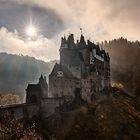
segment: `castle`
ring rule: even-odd
[[[13,112],[19,118],[23,117],[27,117],[31,118],[35,115],[41,114],[44,118],[50,115],[55,111],[55,109],[65,102],[66,99],[72,100],[73,99],[80,96],[82,99],[90,103],[93,99],[93,96],[98,93],[105,89],[110,88],[110,58],[108,54],[102,49],[97,45],[88,40],[86,43],[84,36],[81,34],[80,40],[77,40],[75,44],[74,34],[70,34],[67,39],[65,36],[61,38],[60,53],[60,63],[58,64],[56,63],[52,71],[49,76],[49,86],[46,81],[46,77],[41,76],[37,84],[29,84],[26,90],[26,103],[24,104],[6,106],[0,108],[0,112],[2,113],[6,111]]]
[[[75,96],[75,90],[79,88],[83,99],[89,102],[92,100],[92,96],[97,93],[98,93],[104,89],[110,87],[110,58],[108,54],[102,49],[97,45],[88,40],[86,43],[84,36],[81,34],[80,40],[79,40],[75,43],[73,34],[70,34],[67,39],[65,36],[61,38],[60,55],[60,64],[55,64],[54,68],[49,76],[49,95],[54,97],[71,96]]]

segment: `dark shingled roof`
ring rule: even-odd
[[[87,46],[89,50],[96,49],[96,53],[100,56],[103,57],[102,54],[104,54],[104,58],[107,62],[109,60],[109,56],[107,52],[106,54],[106,51],[102,49],[100,49],[99,45],[97,45],[92,42],[88,40],[87,43],[88,41],[88,45]]]
[[[28,86],[26,90],[38,91],[42,91],[41,85],[39,84],[28,84]]]
[[[51,74],[49,75],[51,75],[59,71],[63,71],[63,74],[65,78],[72,78],[70,79],[76,78],[77,80],[77,78],[73,76],[73,75],[66,66],[59,64],[56,63],[53,69]]]

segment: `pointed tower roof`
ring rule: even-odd
[[[82,48],[86,47],[86,42],[84,36],[81,34],[79,45],[80,48]]]
[[[59,71],[62,71],[65,78],[71,78],[69,79],[73,78],[71,79],[75,78],[77,79],[78,78],[74,77],[70,70],[65,66],[60,64],[55,63],[57,64],[54,65],[54,67],[50,75],[57,75],[55,74]]]
[[[40,82],[44,81],[43,75],[42,73],[39,79],[39,82],[37,83],[42,83]]]
[[[41,75],[39,79],[43,79],[43,74],[41,72]]]
[[[80,41],[81,42],[85,42],[84,36],[81,34]]]

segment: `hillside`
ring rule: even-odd
[[[111,40],[113,41],[105,41],[100,44],[100,45],[108,51],[111,59],[111,75],[112,81],[114,81],[123,85],[125,90],[130,93],[134,95],[140,96],[140,75],[140,42],[138,41],[133,42],[129,41],[128,40],[121,37],[122,38]]]
[[[26,95],[25,94],[25,90],[27,86],[28,83],[34,83],[39,82],[36,80],[40,77],[41,73],[42,73],[48,77],[49,74],[52,68],[56,61],[49,62],[47,63],[43,61],[35,59],[35,58],[27,56],[23,56],[15,55],[4,53],[0,53],[0,92],[1,94],[5,94],[9,93],[16,94],[22,96]]]
[[[135,99],[126,93],[121,90],[115,89],[117,88],[113,88],[105,92],[99,93],[95,95],[95,98],[93,102],[89,104],[90,103],[85,102],[78,96],[70,102],[66,102],[56,109],[55,113],[50,116],[46,118],[43,118],[39,116],[35,116],[31,119],[28,120],[26,119],[17,120],[13,115],[7,113],[3,114],[0,114],[1,131],[4,135],[5,140],[22,139],[31,139],[50,140],[140,140],[140,104],[137,103]],[[0,139],[2,139],[3,135],[0,135]]]
[[[107,94],[101,94],[95,99],[93,103],[89,104],[80,104],[80,106],[78,101],[76,105],[74,102],[75,108],[56,112],[56,113],[48,118],[44,124],[44,120],[43,122],[43,126],[47,133],[47,135],[52,135],[55,140],[110,140],[139,140],[140,138],[140,112],[139,108],[140,106],[136,103],[135,99],[130,96],[122,91],[118,90],[115,90],[115,92],[110,91],[109,90]],[[71,106],[73,106],[73,103],[71,103]]]

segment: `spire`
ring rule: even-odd
[[[60,52],[63,48],[67,48],[67,40],[65,36],[65,34],[63,38],[62,36],[61,39]]]
[[[74,38],[74,34],[70,34],[68,38],[68,47],[70,48],[74,48],[75,47]]]
[[[41,76],[40,76],[38,84],[42,85],[47,84],[46,80],[46,76],[43,77],[42,73]]]
[[[61,41],[61,46],[59,47],[63,47],[64,42],[64,38],[62,36]]]
[[[64,39],[65,38],[61,37],[61,43],[63,43]]]
[[[39,79],[39,83],[41,83],[44,79],[43,80],[43,76],[42,73]]]
[[[80,30],[81,32],[80,43],[84,45],[85,44],[86,44],[83,34],[83,29],[81,27]]]
[[[84,36],[81,34],[80,40],[81,44],[83,42],[85,42]]]
[[[40,80],[41,79],[43,79],[43,76],[41,72]]]
[[[80,27],[81,35],[83,34],[83,29],[81,28]]]
[[[80,43],[80,47],[86,47],[86,42],[84,37],[82,33],[82,28],[80,28],[81,32]]]
[[[64,34],[64,43],[66,43],[66,36]]]

